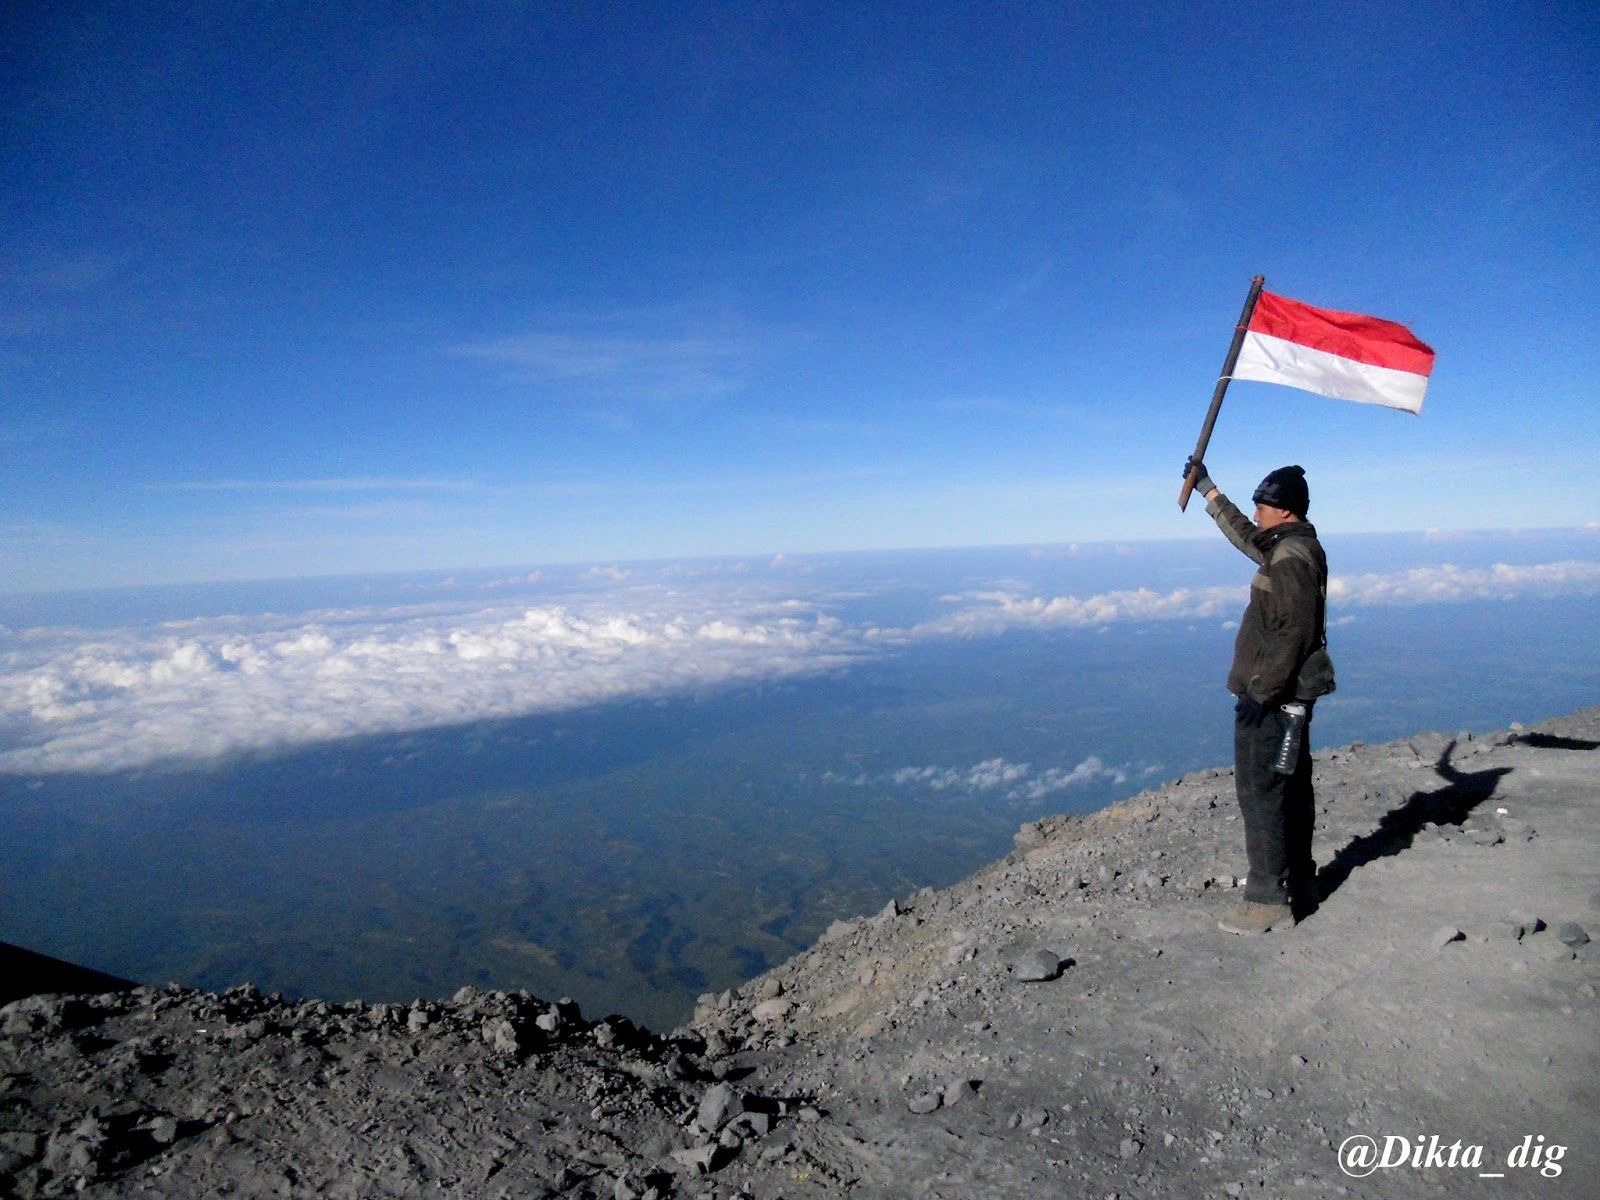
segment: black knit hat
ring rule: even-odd
[[[1303,468],[1296,464],[1279,468],[1269,473],[1257,488],[1252,498],[1254,503],[1289,511],[1301,519],[1305,519],[1309,506],[1309,491]]]

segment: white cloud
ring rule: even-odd
[[[1025,793],[1028,799],[1039,799],[1051,793],[1097,782],[1108,781],[1120,785],[1128,779],[1126,768],[1112,768],[1103,763],[1098,757],[1090,756],[1072,768],[1050,768],[1029,782]]]
[[[1054,793],[1093,783],[1107,781],[1119,784],[1127,780],[1127,768],[1109,768],[1098,756],[1091,756],[1072,767],[1053,767],[1037,772],[1030,763],[1012,763],[1001,757],[987,759],[966,768],[933,766],[903,767],[883,775],[878,781],[897,787],[925,789],[933,791],[1000,792],[1007,800],[1039,800]],[[866,776],[859,775],[852,779],[830,774],[826,778],[860,787],[870,782]]]
[[[459,480],[380,478],[355,477],[287,480],[241,480],[191,481],[152,486],[152,490],[203,492],[212,491],[257,492],[324,492],[328,493],[410,491],[469,491],[477,487],[473,483]]]
[[[1027,597],[1004,591],[972,593],[967,598],[969,606],[940,618],[917,625],[909,631],[912,636],[983,636],[1021,628],[1082,628],[1129,621],[1181,619],[1220,615],[1242,608],[1244,589],[1240,587],[1216,587],[1200,589],[1185,588],[1165,593],[1144,589],[1105,592],[1083,598],[1068,596],[1051,598]]]
[[[910,630],[877,630],[872,636],[890,642],[910,637],[985,636],[1017,629],[1090,628],[1126,622],[1207,618],[1238,615],[1248,599],[1246,586],[1181,588],[1163,593],[1147,589],[1109,591],[1082,597],[1030,597],[1013,590],[978,591],[940,600],[967,605],[942,617],[913,626]],[[1399,572],[1330,577],[1328,596],[1330,608],[1456,602],[1471,600],[1600,593],[1600,562],[1566,561],[1522,566],[1497,564],[1487,568],[1463,568],[1447,565],[1417,568]]]
[[[0,660],[0,770],[14,772],[105,771],[183,759],[201,759],[332,739],[565,709],[614,699],[829,669],[859,653],[835,619],[813,607],[758,598],[640,588],[627,595],[569,601],[569,605],[415,606],[398,609],[321,611],[294,617],[200,619],[92,635],[70,630],[42,630],[10,636]]]
[[[1329,585],[1329,604],[1365,605],[1438,603],[1478,599],[1513,599],[1523,595],[1588,594],[1600,592],[1600,563],[1574,561],[1519,566],[1496,564],[1487,568],[1461,568],[1450,565],[1433,566],[1392,573],[1331,578]]]
[[[683,336],[643,336],[630,333],[597,332],[547,329],[513,336],[478,341],[453,347],[455,355],[498,366],[516,379],[639,400],[663,401],[723,395],[738,389],[763,347],[747,338],[715,332]]]
[[[930,766],[901,768],[889,774],[888,781],[898,786],[918,786],[940,791],[955,788],[978,791],[990,791],[1024,778],[1030,771],[1030,764],[1012,764],[1001,758],[993,758],[979,763],[965,770]]]

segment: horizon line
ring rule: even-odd
[[[757,550],[636,557],[608,556],[586,559],[471,564],[348,572],[221,577],[39,588],[0,591],[0,600],[161,589],[329,582],[339,580],[382,580],[462,573],[535,571],[654,566],[678,563],[706,563],[757,559],[771,566],[781,560],[844,556],[951,553],[1006,550],[1067,549],[1086,547],[1147,546],[1209,540],[1206,531],[1189,535],[1156,538],[1140,537],[936,545],[800,550]],[[1354,538],[1405,537],[1442,540],[1461,540],[1492,535],[1511,537],[1566,533],[1600,536],[1600,520],[1578,525],[1483,527],[1458,529],[1372,530],[1318,535],[1335,541]]]

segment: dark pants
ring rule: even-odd
[[[1272,769],[1287,721],[1280,708],[1273,706],[1259,726],[1252,727],[1235,720],[1235,759],[1236,791],[1245,828],[1248,875],[1244,899],[1264,903],[1289,903],[1292,895],[1313,884],[1316,868],[1311,856],[1314,810],[1309,713],[1293,775],[1279,775]]]

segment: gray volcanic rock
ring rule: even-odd
[[[940,1093],[932,1091],[918,1093],[911,1097],[907,1103],[908,1110],[913,1113],[921,1115],[931,1114],[941,1106],[942,1100]]]
[[[1556,928],[1556,936],[1563,943],[1569,946],[1576,947],[1587,945],[1590,941],[1589,936],[1582,926],[1574,922],[1563,922]]]
[[[1018,981],[1027,982],[1049,981],[1057,978],[1062,972],[1063,960],[1051,950],[1039,949],[1027,953],[1017,960],[1013,968],[1015,977]]]
[[[1600,708],[1519,733],[1336,748],[1316,752],[1321,906],[1298,925],[1246,941],[1216,930],[1244,858],[1230,770],[1204,770],[1094,814],[1042,817],[1024,827],[1011,854],[951,888],[900,898],[870,919],[839,920],[816,946],[739,988],[703,997],[692,1026],[659,1036],[618,1017],[589,1022],[572,1002],[464,988],[450,999],[402,1006],[288,1000],[243,986],[215,996],[177,987],[23,999],[0,1009],[0,1196],[570,1197],[574,1200],[835,1196],[963,1200],[991,1197],[1423,1196],[1492,1189],[1496,1196],[1577,1196],[1600,1169],[1600,1012],[1597,961],[1577,920],[1546,930],[1536,915],[1599,913],[1600,823],[1594,821]],[[1482,1147],[1496,1179],[1429,1163],[1353,1180],[1339,1168],[1338,1148],[1348,1137],[1433,1134]],[[1563,1148],[1558,1177],[1505,1164],[1524,1137]],[[1023,986],[1025,947],[1046,947],[1055,982]]]
[[[720,1083],[707,1090],[700,1102],[697,1112],[697,1123],[707,1133],[716,1134],[733,1118],[745,1112],[742,1098],[727,1083]]]

